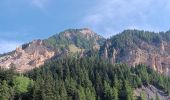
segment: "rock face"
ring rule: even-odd
[[[138,97],[141,97],[139,96],[143,93],[145,95],[144,100],[153,100],[151,99],[156,100],[156,96],[158,96],[160,100],[169,100],[170,98],[169,94],[165,92],[158,89],[152,85],[147,85],[149,86],[142,86],[141,88],[137,88],[134,92],[134,95]]]
[[[12,63],[13,64],[16,66],[16,70],[19,72],[24,72],[40,66],[43,65],[46,60],[51,58],[53,57],[55,53],[51,50],[50,50],[43,45],[43,41],[41,40],[36,40],[28,44],[26,44],[20,47],[16,48],[16,49],[11,55],[7,55],[3,57],[0,58],[0,66],[1,66],[8,69]]]
[[[128,64],[130,66],[135,67],[135,65],[141,64],[145,64],[159,73],[162,73],[166,75],[170,76],[170,41],[166,39],[165,39],[164,35],[169,35],[169,33],[154,33],[141,31],[131,30],[127,30],[129,31],[124,31],[123,33],[116,35],[118,36],[113,36],[112,38],[107,40],[104,45],[102,49],[100,50],[103,58],[110,60],[111,63],[114,63],[119,62]],[[149,37],[150,37],[148,40],[146,39]],[[146,38],[145,36],[146,34]]]
[[[167,48],[169,48],[170,49],[167,45],[165,46],[166,50],[161,50],[161,47],[152,47],[151,45],[145,44],[145,47],[143,48],[137,48],[133,50],[130,50],[125,53],[128,55],[125,55],[129,58],[125,59],[122,59],[123,62],[128,64],[130,66],[134,66],[140,64],[145,64],[147,65],[156,71],[160,73],[163,73],[167,75],[170,75],[169,68],[170,70],[170,56]],[[155,48],[160,49],[160,51],[155,50],[157,49],[152,49]]]

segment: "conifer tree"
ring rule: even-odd
[[[5,80],[1,83],[3,84],[0,84],[0,100],[9,100],[10,96],[10,92],[7,82]]]

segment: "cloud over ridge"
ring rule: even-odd
[[[93,27],[97,30],[104,28],[105,33],[106,32],[110,32],[120,31],[127,28],[136,28],[149,30],[153,30],[157,31],[165,29],[168,25],[168,21],[163,19],[168,19],[170,16],[168,13],[170,10],[170,1],[168,0],[145,0],[147,1],[141,0],[100,0],[92,9],[84,18],[83,21],[84,24],[88,24],[89,26]],[[159,26],[159,24],[160,22],[165,23],[165,26]]]

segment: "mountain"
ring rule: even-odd
[[[136,30],[126,30],[108,39],[106,39],[91,30],[87,28],[81,29],[69,29],[54,35],[44,40],[35,40],[29,43],[23,45],[19,47],[15,50],[6,54],[1,55],[0,60],[0,66],[3,66],[4,68],[8,68],[12,65],[16,66],[17,71],[24,72],[40,66],[44,64],[47,61],[51,59],[62,58],[70,56],[75,57],[82,57],[91,55],[91,53],[98,55],[106,60],[111,62],[112,64],[117,63],[122,63],[127,64],[134,67],[140,64],[145,64],[159,73],[162,73],[169,76],[170,74],[169,68],[170,62],[170,31],[157,33],[153,32]]]
[[[169,70],[170,40],[170,31],[157,33],[137,30],[126,30],[108,39],[105,39],[89,29],[86,28],[82,29],[69,29],[54,35],[44,40],[35,40],[25,44],[8,53],[0,55],[0,100],[71,100],[170,100],[170,79]]]
[[[148,65],[150,67],[156,71],[160,73],[162,73],[166,75],[170,75],[169,67],[170,63],[170,31],[157,33],[145,31],[133,30],[126,30],[121,33],[112,37],[109,40],[108,38],[102,47],[101,47],[100,51],[100,55],[104,58],[108,60],[110,60],[111,63],[125,63],[131,66],[135,67],[135,65],[144,64]]]
[[[17,49],[9,53],[5,54],[0,57],[0,66],[7,69],[13,65],[16,66],[16,70],[19,72],[24,72],[32,69],[36,67],[38,67],[42,65],[48,60],[55,57],[55,58],[59,58],[71,55],[81,54],[82,57],[85,51],[86,52],[91,49],[93,49],[98,50],[105,40],[103,37],[98,35],[94,32],[87,28],[83,28],[85,29],[69,29],[59,33],[47,39],[43,40],[35,40],[29,43],[28,43],[16,48]]]

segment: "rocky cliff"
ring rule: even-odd
[[[145,64],[153,69],[158,72],[166,75],[170,75],[170,41],[166,38],[168,38],[169,34],[168,32],[164,33],[158,33],[142,31],[134,30],[127,30],[107,40],[104,45],[101,49],[101,56],[105,58],[106,59],[110,60],[111,63],[115,63],[119,62],[129,64],[127,65],[135,67],[135,65],[141,64]]]
[[[8,69],[12,65],[16,66],[16,70],[19,72],[24,72],[28,70],[30,70],[36,67],[38,67],[44,64],[44,62],[48,59],[52,58],[54,56],[55,52],[47,48],[43,45],[43,41],[41,40],[34,40],[33,42],[26,44],[20,47],[17,47],[15,51],[12,54],[4,56],[0,58],[0,66],[1,66]]]
[[[143,86],[140,88],[135,89],[134,94],[135,96],[140,97],[142,93],[143,95],[144,93],[144,100],[153,100],[151,99],[156,100],[157,100],[156,97],[158,96],[160,100],[169,100],[170,98],[169,94],[159,89],[152,85],[147,85],[149,86]],[[138,98],[139,100],[141,99],[139,98]]]

